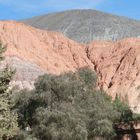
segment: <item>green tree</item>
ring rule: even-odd
[[[121,101],[120,97],[117,95],[116,94],[115,100],[113,102],[113,106],[115,110],[119,113],[119,116],[117,120],[114,121],[119,122],[126,122],[133,121],[134,120],[132,111],[131,110],[127,103],[128,102],[122,101]]]
[[[15,102],[15,107],[19,115],[18,121],[20,126],[23,131],[19,135],[15,136],[13,140],[67,140],[111,140],[115,135],[114,123],[126,120],[132,120],[131,115],[131,111],[128,105],[124,103],[118,98],[116,97],[115,101],[112,101],[111,97],[96,88],[96,76],[93,71],[87,68],[83,68],[78,71],[74,73],[69,72],[58,76],[57,75],[47,74],[40,76],[35,84],[35,89],[30,91],[24,90],[17,94]],[[31,131],[26,131],[27,129]]]
[[[12,106],[10,99],[10,94],[11,92],[9,90],[9,84],[15,72],[11,70],[7,65],[6,67],[3,71],[1,68],[0,73],[0,139],[5,140],[7,140],[15,135],[17,131],[18,127],[17,120],[17,116],[15,112],[11,110],[11,104]],[[0,45],[0,61],[2,61],[4,59],[3,54],[5,52],[6,48],[1,44]]]
[[[111,139],[114,135],[113,122],[118,116],[117,112],[113,108],[111,98],[103,92],[96,89],[96,75],[90,69],[84,68],[86,69],[81,69],[77,72],[73,73],[66,73],[58,76],[49,74],[46,74],[40,77],[35,84],[35,89],[31,91],[24,90],[19,93],[17,98],[15,106],[18,112],[19,116],[19,122],[20,126],[24,131],[27,127],[31,127],[31,133],[29,133],[29,137],[34,137],[38,140],[88,140],[98,138],[103,138],[107,140]],[[17,137],[24,137],[22,135]]]

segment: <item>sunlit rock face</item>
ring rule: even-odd
[[[71,11],[66,11],[62,12],[49,14],[28,19],[23,20],[22,22],[33,26],[41,29],[45,29],[53,31],[61,32],[62,33],[68,37],[78,42],[83,43],[88,43],[92,41],[93,40],[117,40],[130,37],[139,37],[140,35],[140,21],[135,20],[124,17],[117,16],[97,11],[93,10],[69,10]]]
[[[16,75],[10,85],[18,85],[21,89],[25,88],[32,89],[34,86],[34,82],[39,75],[43,75],[45,73],[59,74],[70,71],[75,71],[80,68],[88,66],[97,73],[98,77],[98,87],[106,92],[114,98],[117,94],[123,99],[128,101],[135,112],[140,112],[140,54],[140,39],[136,38],[129,38],[114,42],[115,41],[94,41],[88,45],[82,45],[71,40],[66,37],[60,33],[52,32],[45,31],[28,26],[21,23],[16,22],[12,21],[0,21],[0,41],[7,46],[7,50],[5,53],[5,60],[3,61],[1,67],[7,64],[16,69]]]
[[[58,74],[69,71],[74,71],[82,67],[89,66],[93,69],[93,65],[87,57],[85,50],[86,47],[79,44],[71,40],[59,33],[43,31],[43,30],[36,29],[32,27],[24,25],[24,24],[12,21],[1,21],[0,24],[0,41],[7,46],[7,50],[5,54],[6,58],[3,64],[8,64],[17,71],[15,77],[15,83],[19,83],[20,87],[24,88],[25,87],[32,88],[34,80],[40,75],[44,74],[45,73],[49,73]]]
[[[118,95],[123,99],[128,101],[131,106],[136,112],[140,112],[140,39],[132,38],[128,38],[130,39],[126,39],[119,41],[115,42],[111,42],[101,41],[91,43],[88,47],[88,57],[92,62],[95,66],[95,71],[97,72],[98,78],[98,86],[105,91],[114,98],[117,94]]]

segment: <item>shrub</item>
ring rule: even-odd
[[[125,116],[126,117],[130,110],[129,107],[122,103],[119,98],[112,102],[111,98],[106,94],[102,91],[96,89],[96,76],[89,68],[85,68],[73,73],[66,73],[58,76],[49,74],[44,75],[39,77],[39,78],[35,84],[35,89],[31,91],[24,90],[19,93],[21,96],[17,97],[15,107],[19,115],[19,124],[21,128],[25,131],[27,127],[32,130],[28,133],[29,137],[37,138],[37,140],[90,140],[100,138],[98,139],[108,140],[113,138],[115,134],[115,130],[113,128],[116,121],[126,120]]]
[[[0,70],[0,139],[7,140],[12,137],[16,134],[18,130],[17,115],[11,108],[12,107],[12,103],[10,98],[11,94],[10,96],[11,93],[9,89],[9,84],[11,80],[12,79],[15,72],[13,71],[7,66],[6,68]],[[4,57],[3,56],[3,51],[4,53],[6,49],[0,42],[0,61],[2,61]]]

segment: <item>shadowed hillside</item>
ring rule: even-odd
[[[70,38],[74,40],[82,43],[86,43],[91,41],[94,40],[116,40],[128,37],[138,37],[140,34],[140,21],[134,20],[124,17],[117,16],[97,11],[93,10],[71,10],[73,11],[68,11],[50,14],[45,15],[23,20],[24,23],[31,25],[38,28],[43,29],[51,30],[60,32],[64,34]]]

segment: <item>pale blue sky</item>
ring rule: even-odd
[[[138,19],[140,20],[140,0],[0,0],[0,20],[11,19],[22,19],[34,16],[45,14],[52,12],[68,10],[73,9],[94,9],[110,13],[133,18]]]

